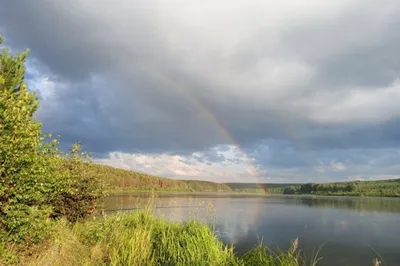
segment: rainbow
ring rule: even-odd
[[[257,186],[266,194],[266,187],[261,181],[260,177],[260,173],[258,169],[254,164],[247,154],[246,154],[241,146],[229,132],[221,121],[208,109],[197,99],[190,94],[185,88],[168,76],[154,68],[148,68],[144,70],[153,76],[158,78],[170,87],[174,89],[186,97],[190,103],[194,105],[198,110],[204,113],[207,119],[213,123],[222,135],[225,138],[234,146],[238,149],[242,157],[246,164],[251,175],[256,181]]]

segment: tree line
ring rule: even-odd
[[[392,180],[368,181],[353,181],[349,182],[329,183],[322,184],[314,183],[300,184],[302,185],[284,187],[283,194],[306,194],[329,195],[340,195],[363,196],[379,196],[396,197],[400,196],[400,179],[396,179]]]

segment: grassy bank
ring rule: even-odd
[[[173,265],[213,265],[217,266],[230,265],[283,265],[287,266],[310,265],[315,265],[316,259],[311,263],[306,264],[304,258],[298,248],[298,240],[293,241],[292,246],[289,250],[272,252],[267,247],[260,245],[241,257],[236,257],[233,246],[227,246],[218,240],[209,226],[200,222],[194,221],[184,223],[170,222],[152,215],[150,209],[124,215],[118,214],[103,219],[91,220],[77,223],[71,226],[64,221],[59,221],[55,226],[52,239],[38,248],[34,255],[24,254],[20,261],[22,265],[40,266],[45,265]]]

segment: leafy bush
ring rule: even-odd
[[[60,217],[64,216],[71,222],[76,222],[77,220],[86,218],[95,212],[100,199],[104,198],[104,193],[103,193],[105,185],[95,172],[91,171],[91,167],[87,166],[91,164],[88,160],[89,158],[86,153],[81,153],[79,144],[74,144],[72,147],[71,153],[65,156],[62,160],[58,170],[60,172],[68,172],[68,178],[63,190],[61,190],[57,193],[54,193],[49,203],[53,208],[52,217]]]
[[[34,114],[40,105],[35,93],[29,91],[24,81],[25,66],[24,65],[28,51],[12,56],[7,48],[1,51],[0,56],[0,232],[7,237],[8,241],[25,244],[38,243],[48,236],[50,223],[48,218],[65,216],[71,221],[86,217],[93,212],[96,207],[96,201],[102,196],[100,183],[95,181],[96,177],[87,172],[82,171],[82,165],[86,163],[78,145],[74,145],[70,154],[64,156],[58,149],[58,141],[50,136],[43,136],[41,130],[41,123],[35,119]],[[0,36],[0,45],[2,40]]]
[[[0,172],[0,228],[13,235],[12,239],[20,241],[40,240],[41,229],[46,230],[41,226],[36,226],[36,231],[27,229],[31,219],[33,224],[40,220],[45,220],[48,212],[36,207],[44,205],[50,192],[51,166],[47,164],[46,158],[41,155],[40,146],[41,142],[41,124],[32,118],[38,107],[36,95],[28,91],[27,87],[23,81],[25,68],[24,63],[28,52],[23,52],[16,56],[9,55],[8,50],[4,49],[0,55]]]

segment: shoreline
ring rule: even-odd
[[[346,198],[400,198],[400,195],[393,195],[387,196],[383,195],[379,196],[373,195],[374,196],[364,195],[357,195],[335,194],[325,194],[327,195],[319,194],[292,194],[272,193],[250,192],[240,192],[234,191],[230,192],[198,191],[178,191],[162,190],[158,191],[128,190],[123,191],[108,191],[107,194],[109,196],[122,196],[125,194],[136,194],[141,195],[146,194],[150,195],[154,193],[158,195],[169,195],[173,196],[182,195],[186,196],[189,195],[209,195],[215,197],[233,197],[231,196],[240,197],[301,197],[314,198],[312,197],[323,198],[325,197],[330,198],[337,198],[341,197]]]

